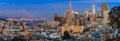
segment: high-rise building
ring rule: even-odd
[[[108,16],[109,11],[104,11],[104,17],[103,15],[104,21],[104,23],[108,23],[109,21],[108,20],[109,16],[108,18],[109,14]]]
[[[75,17],[74,15],[75,19],[75,23],[74,21],[75,25],[79,25],[79,18],[78,20],[79,16],[79,12],[75,12]]]
[[[79,12],[75,12],[75,18],[77,19],[79,16]]]
[[[86,9],[84,12],[84,16],[88,17],[89,15],[89,11]]]
[[[92,15],[91,19],[93,20],[90,21],[95,21],[96,19],[96,8],[94,3],[92,6]]]
[[[95,16],[96,12],[95,5],[94,3],[92,6],[92,15]]]
[[[108,4],[104,3],[103,5],[102,3],[101,12],[101,17],[104,17],[104,11],[108,11]]]
[[[62,25],[65,23],[65,19],[63,17],[59,16],[56,14],[54,14],[54,21],[59,21],[61,26]]]
[[[55,12],[54,17],[54,21],[59,21],[60,19],[60,18]]]
[[[69,10],[65,16],[66,18],[66,24],[71,25],[69,23],[73,20],[71,20],[73,12],[72,11],[72,4],[70,0],[69,6],[70,4]]]
[[[54,17],[57,17],[58,16],[56,12],[54,15]]]
[[[69,10],[67,13],[66,15],[65,13],[65,18],[66,22],[62,27],[62,35],[64,31],[66,31],[70,32],[72,29],[74,33],[74,31],[77,32],[75,31],[80,32],[79,30],[81,29],[77,29],[81,27],[79,25],[79,19],[78,21],[79,17],[78,19],[79,15],[78,14],[80,13],[76,12],[75,11],[75,16],[71,16],[73,15],[72,6],[72,4],[70,0],[70,4],[69,2],[70,5]],[[75,26],[79,26],[79,27],[76,27],[76,30],[75,28],[74,30]],[[76,20],[73,19],[74,17],[75,19]],[[81,31],[81,32],[82,32],[83,31]]]
[[[73,11],[72,10],[72,2],[70,0],[70,4],[68,5],[70,5],[69,16],[72,16]]]
[[[64,18],[59,16],[58,17],[54,17],[55,19],[55,21],[59,21],[61,26],[62,25],[65,23],[66,23]]]
[[[71,18],[73,12],[72,9],[72,4],[70,0],[69,7],[70,5],[69,10],[65,15],[65,16],[67,19]]]
[[[81,15],[79,17],[79,25],[81,26],[85,26],[85,16]]]

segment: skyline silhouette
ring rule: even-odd
[[[70,0],[0,0],[0,8],[1,6],[0,11],[0,18],[1,16],[8,17],[27,17],[42,18],[40,17],[47,18],[53,18],[54,13],[56,13],[61,16],[65,15],[65,14],[69,9],[69,4]],[[103,3],[107,3],[110,11],[110,7],[111,9],[112,7],[120,5],[120,1],[118,0],[108,0],[110,1],[106,0],[72,0],[72,5],[73,11],[77,11],[81,13],[79,14],[83,14],[84,12],[84,10],[88,9],[91,13],[92,5],[93,4],[97,5],[96,6],[96,13],[99,14],[101,13],[101,6]]]

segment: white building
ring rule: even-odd
[[[104,24],[110,22],[108,21],[109,15],[108,16],[109,11],[104,11],[104,17],[103,15]]]
[[[94,5],[93,3],[92,8],[92,15],[95,15],[96,13],[95,3]]]
[[[89,15],[89,11],[86,9],[84,12],[85,17],[88,17]]]

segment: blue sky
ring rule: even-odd
[[[32,17],[36,18],[34,17],[39,18],[37,17],[43,18],[41,17],[49,18],[53,18],[53,14],[56,13],[61,16],[63,16],[69,9],[69,1],[71,0],[0,0],[0,18],[1,16],[8,17]],[[91,11],[91,7],[93,3],[94,4],[96,5],[96,10],[98,11],[96,11],[99,15],[101,8],[101,4],[106,3],[109,5],[109,9],[115,6],[119,6],[120,5],[120,1],[118,0],[72,0],[72,2],[73,10],[76,11],[80,12],[80,14],[81,14],[85,13],[83,12],[85,9],[89,9],[87,10]]]

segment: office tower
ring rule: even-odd
[[[103,5],[102,3],[101,12],[101,17],[104,17],[104,11],[108,11],[108,4],[104,3]]]
[[[59,21],[60,22],[60,26],[62,26],[65,22],[65,21],[64,17],[59,16],[56,14],[54,14],[54,21]]]
[[[95,5],[94,3],[92,6],[92,15],[95,16],[96,12]]]
[[[58,15],[57,14],[56,12],[54,15],[54,21],[58,21],[59,19]]]
[[[65,16],[66,18],[66,24],[71,25],[69,24],[72,20],[71,21],[72,16],[72,12],[73,14],[72,9],[72,4],[70,0],[69,6],[70,4],[69,10]]]
[[[75,19],[75,23],[74,21],[75,25],[79,25],[79,12],[75,12],[75,17],[74,15]]]
[[[56,12],[54,15],[54,17],[57,17],[58,16]]]
[[[64,26],[63,24],[62,31],[62,35],[64,31],[70,31],[71,29],[70,28],[72,27],[70,27],[73,23],[72,18],[71,20],[72,16],[72,5],[71,0],[69,4],[70,6],[68,12],[66,13],[64,17],[65,17],[65,22],[66,22]]]
[[[89,13],[87,9],[84,11],[84,16],[87,17],[89,16]]]
[[[69,3],[70,7],[69,12],[69,16],[72,16],[72,2],[70,0],[70,5]]]
[[[77,19],[79,16],[79,12],[75,12],[75,18]]]
[[[104,17],[103,15],[104,23],[108,23],[109,22],[108,17],[109,19],[109,14],[108,16],[109,11],[104,11]]]

